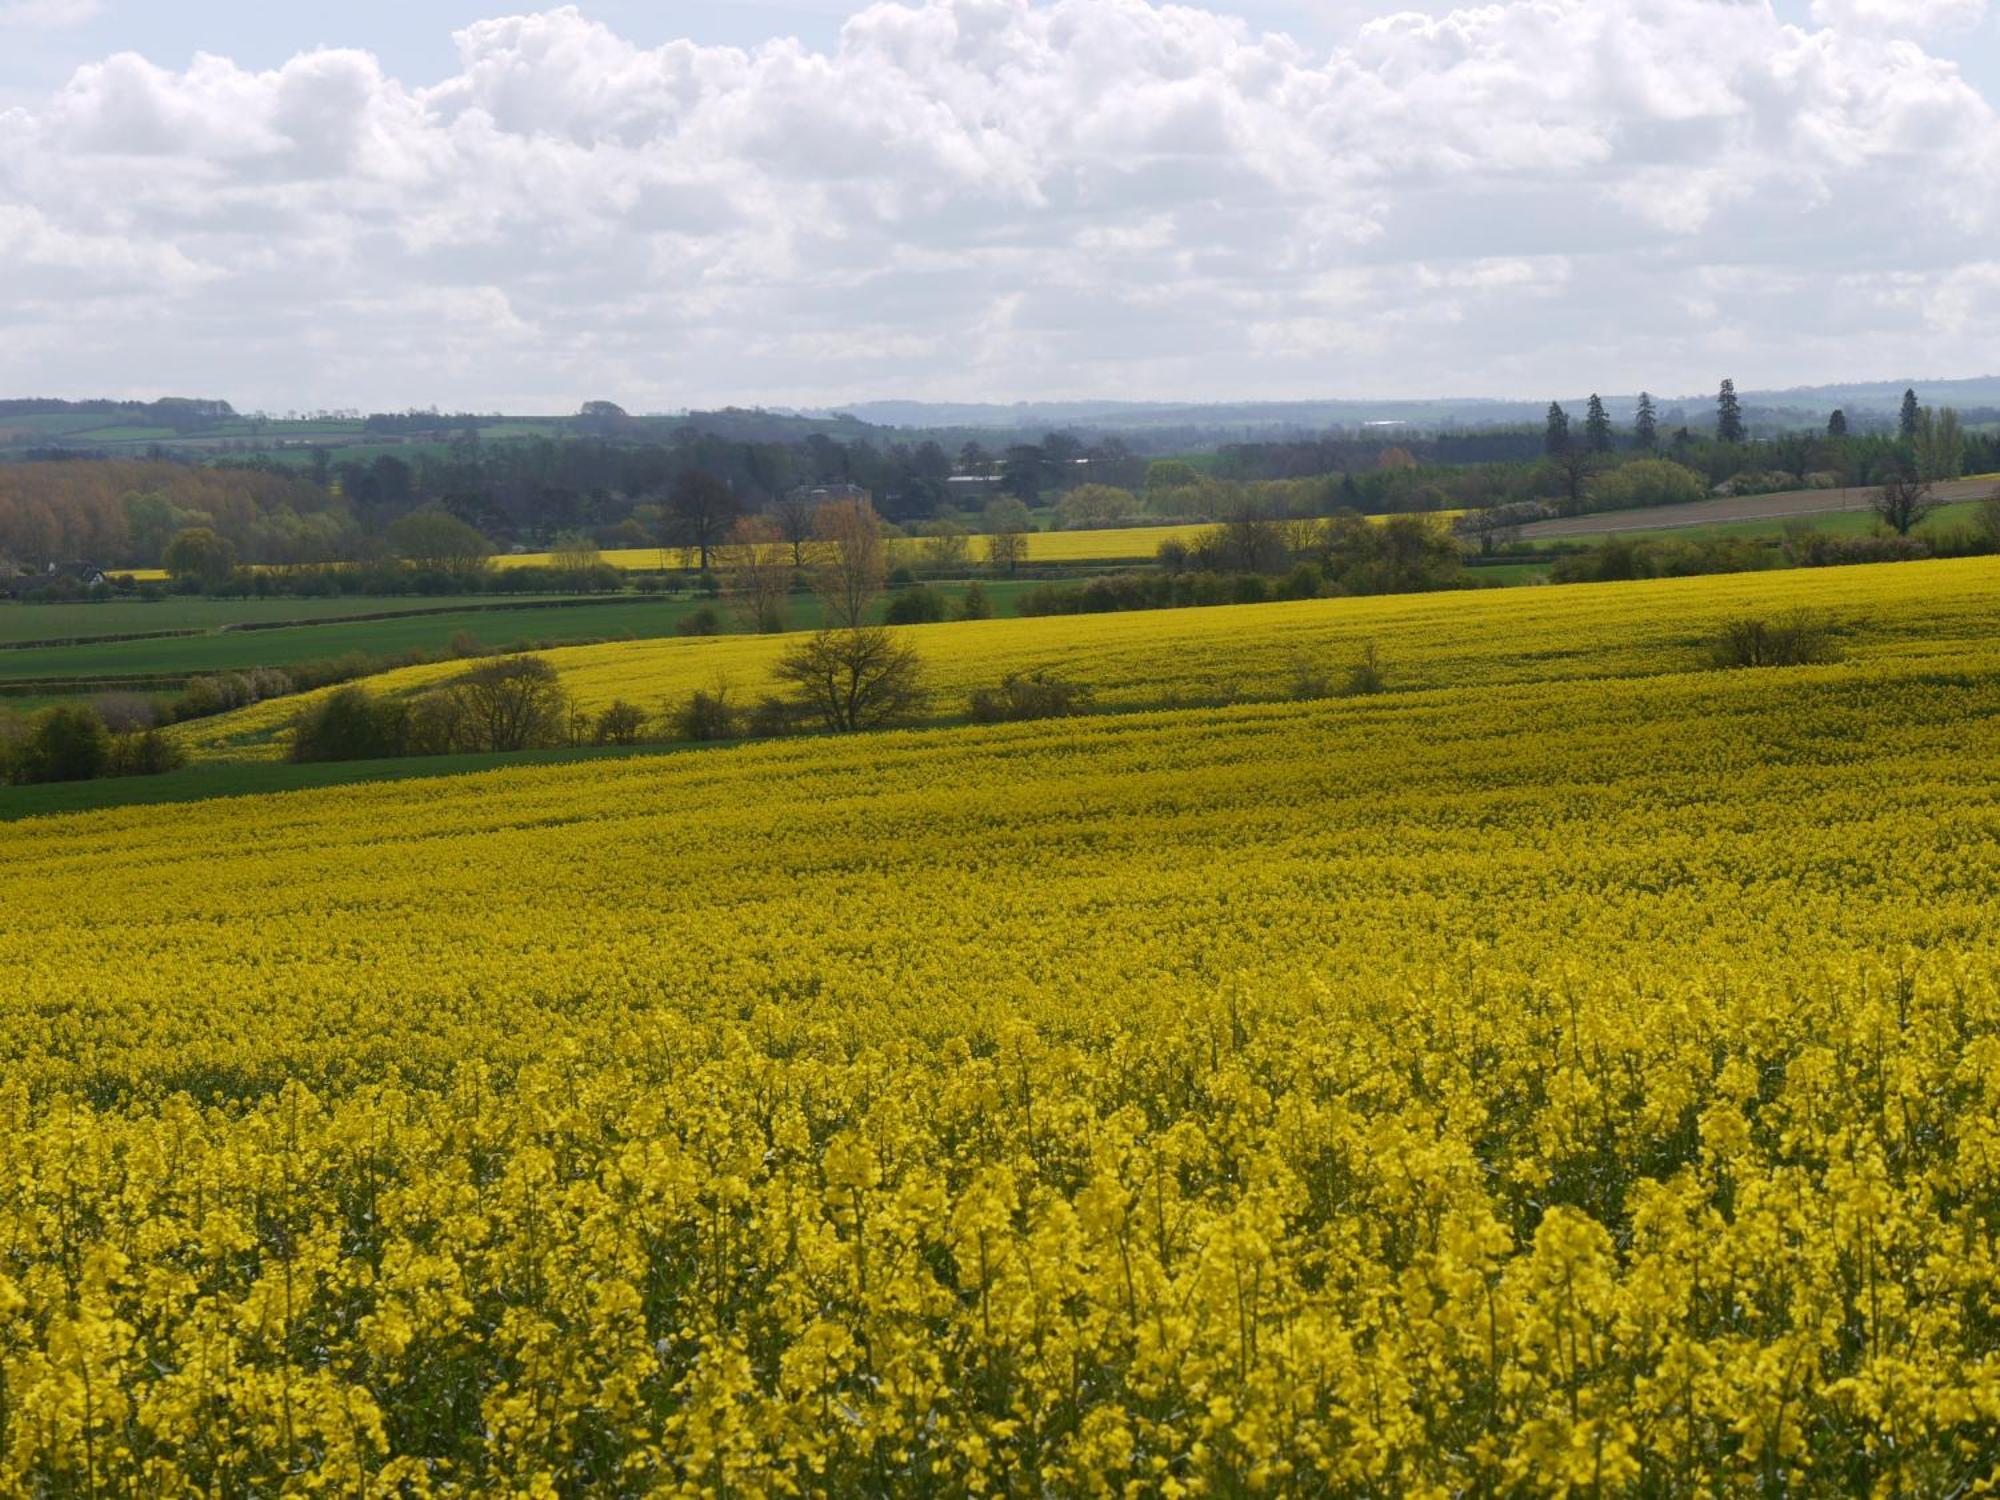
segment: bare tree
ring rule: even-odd
[[[720,545],[741,508],[737,498],[724,481],[702,470],[689,470],[679,475],[672,484],[668,499],[668,533],[673,542],[698,554],[700,571],[709,571],[712,552]]]
[[[776,523],[765,516],[739,518],[720,553],[724,571],[739,612],[750,629],[763,633],[775,633],[786,629],[786,604],[794,572],[787,558],[787,546]]]
[[[813,586],[824,602],[831,624],[858,630],[869,606],[882,590],[887,573],[887,551],[881,520],[867,499],[835,501],[821,506],[815,514],[814,531],[819,545],[813,568]]]
[[[821,631],[793,648],[778,662],[777,679],[791,686],[802,707],[832,732],[852,732],[906,721],[919,715],[930,701],[923,662],[914,650],[900,642],[889,630],[877,627]]]
[[[993,569],[1012,575],[1018,570],[1018,566],[1028,558],[1029,538],[1025,532],[1014,530],[1002,530],[994,533],[988,540],[987,549],[988,562]]]
[[[568,697],[552,664],[539,656],[499,658],[481,665],[452,684],[451,692],[463,710],[466,738],[478,750],[515,751],[561,743],[568,726]]]
[[[773,503],[769,513],[784,541],[790,546],[793,569],[803,571],[806,564],[805,545],[814,538],[815,506],[808,491],[800,489],[788,492]]]
[[[963,572],[970,556],[969,534],[966,529],[954,521],[940,519],[925,527],[922,551],[926,570],[937,576],[955,576]]]
[[[1907,474],[1893,474],[1884,481],[1871,503],[1871,507],[1878,518],[1900,535],[1906,535],[1936,508],[1930,483]]]

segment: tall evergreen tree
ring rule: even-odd
[[[1547,414],[1545,434],[1545,451],[1552,456],[1558,456],[1568,451],[1570,444],[1569,417],[1559,403],[1551,402]]]
[[[1637,446],[1643,450],[1653,450],[1658,444],[1657,413],[1654,401],[1648,392],[1642,391],[1639,395],[1634,424],[1634,435]]]
[[[1588,399],[1585,427],[1586,445],[1590,451],[1597,453],[1609,452],[1612,446],[1612,426],[1603,402],[1594,392]]]
[[[1830,415],[1827,425],[1827,435],[1832,438],[1844,438],[1848,432],[1848,422],[1843,409],[1835,409]]]
[[[1906,440],[1914,439],[1918,433],[1921,410],[1914,389],[1906,389],[1902,399],[1900,414],[1900,434]]]
[[[1741,412],[1741,408],[1732,379],[1724,379],[1721,384],[1717,399],[1716,437],[1719,442],[1730,444],[1742,443],[1745,439],[1746,432]]]

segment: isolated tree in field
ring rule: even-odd
[[[1657,447],[1658,438],[1657,413],[1655,403],[1649,393],[1642,391],[1639,396],[1634,421],[1634,437],[1636,445],[1642,450],[1651,451]]]
[[[603,563],[602,553],[594,540],[585,532],[567,531],[557,535],[550,547],[551,568],[575,587],[582,587]]]
[[[1726,444],[1740,444],[1746,439],[1746,431],[1739,399],[1732,379],[1723,379],[1717,397],[1716,437],[1718,442]]]
[[[1545,452],[1552,457],[1565,453],[1571,448],[1569,419],[1566,412],[1558,403],[1552,402],[1547,411],[1544,442]]]
[[[776,523],[765,516],[750,516],[737,519],[721,552],[724,575],[738,611],[749,629],[762,633],[777,633],[786,628],[786,608],[794,573],[789,546]]]
[[[1848,436],[1848,420],[1843,409],[1835,409],[1829,417],[1826,430],[1829,438],[1839,439]]]
[[[1889,476],[1882,484],[1872,502],[1872,508],[1877,517],[1899,535],[1906,535],[1936,508],[1930,484],[1919,477],[1906,474]]]
[[[233,575],[236,564],[236,551],[232,543],[207,527],[193,527],[178,532],[168,544],[162,556],[162,565],[175,582],[193,582],[204,588],[215,588],[227,583]]]
[[[670,543],[697,552],[699,570],[709,572],[712,554],[722,543],[742,507],[727,483],[707,471],[692,468],[676,477],[668,492],[667,523]]]
[[[1909,388],[1904,392],[1900,406],[1899,429],[1901,437],[1906,441],[1914,439],[1918,433],[1921,409],[1914,388]]]
[[[930,701],[922,659],[886,628],[824,629],[795,647],[778,662],[776,677],[791,687],[802,708],[832,732],[852,732],[906,721],[919,715]]]
[[[1600,454],[1610,452],[1612,445],[1612,426],[1604,404],[1599,395],[1593,393],[1588,399],[1585,426],[1586,446],[1592,451]]]
[[[437,573],[463,579],[485,570],[494,548],[482,532],[442,509],[427,508],[403,516],[389,526],[387,536],[391,549],[418,572]]]
[[[1016,573],[1020,564],[1028,559],[1029,539],[1025,532],[1012,530],[994,532],[987,542],[987,562],[997,572],[1004,572],[1010,576]]]
[[[881,519],[867,500],[844,500],[824,504],[816,513],[814,531],[818,547],[812,570],[813,587],[825,605],[828,619],[835,626],[859,628],[870,605],[881,592],[887,574],[887,550]]]
[[[450,689],[464,710],[470,738],[479,749],[503,753],[560,744],[568,727],[568,697],[553,666],[541,657],[523,656],[498,659],[484,664],[457,680]]]
[[[813,538],[816,507],[807,490],[793,490],[778,498],[770,508],[769,515],[791,552],[791,564],[795,571],[803,571],[806,565],[805,547]]]

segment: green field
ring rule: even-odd
[[[321,619],[398,611],[446,612],[467,610],[469,602],[462,598],[426,598],[422,596],[252,599],[240,600],[174,596],[151,602],[114,600],[98,603],[29,604],[0,602],[0,646],[21,642],[71,640],[138,633],[220,629],[262,622]],[[6,664],[13,658],[0,652],[0,677],[15,675]]]
[[[1845,510],[1805,516],[1761,518],[1701,525],[1609,531],[1601,533],[1579,533],[1566,541],[1594,541],[1613,534],[1623,540],[1781,539],[1788,526],[1801,525],[1828,536],[1855,536],[1871,534],[1881,525],[1871,510]],[[1942,505],[1916,529],[1915,535],[1973,525],[1977,518],[1981,502],[1963,501]],[[1606,520],[1628,518],[1630,512],[1607,513]]]
[[[156,605],[10,606],[0,617],[17,639],[38,638],[42,631],[13,617],[63,616],[77,633],[103,634],[110,629],[172,629],[199,622],[213,626],[255,620],[329,618],[296,626],[0,651],[0,682],[72,682],[84,680],[184,676],[292,665],[358,652],[392,657],[414,650],[443,650],[461,631],[488,647],[675,636],[682,620],[705,607],[718,610],[725,631],[741,630],[741,623],[727,606],[696,596],[625,595],[593,601],[570,598],[533,608],[500,608],[462,600],[434,602],[366,599],[245,601],[170,600]],[[1020,595],[1038,585],[1027,580],[984,584],[995,613],[1013,614]],[[817,599],[799,595],[791,601],[790,622],[794,628],[815,628],[823,619]],[[373,621],[336,618],[403,608],[405,604],[423,613]],[[955,606],[964,597],[965,585],[939,587]],[[106,618],[147,622],[114,628],[98,623]],[[21,699],[3,700],[19,710]]]

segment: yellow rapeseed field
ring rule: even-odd
[[[1816,608],[1851,636],[1851,661],[1960,650],[1967,635],[1991,631],[2000,587],[2000,558],[1959,561],[1718,576],[1644,583],[1510,589],[1086,616],[996,620],[909,627],[903,633],[931,666],[941,718],[962,715],[969,693],[1012,671],[1051,670],[1091,684],[1104,707],[1132,708],[1284,697],[1301,663],[1342,668],[1373,641],[1405,688],[1684,671],[1697,662],[1717,622],[1737,613]],[[791,642],[780,636],[651,639],[545,651],[583,707],[596,711],[620,696],[651,710],[722,680],[747,702],[771,688],[772,668]],[[196,758],[278,758],[299,708],[319,694],[281,698],[178,727],[173,733]],[[465,671],[461,662],[404,669],[369,679],[370,687],[393,695],[418,691]]]
[[[1151,653],[1253,675],[1291,646],[1377,638],[1403,675],[1389,694],[765,745],[67,817],[0,830],[0,1492],[24,1495],[1964,1495],[1990,1492],[2000,1449],[2000,664],[1994,565],[1923,564],[1858,572],[1065,621],[956,627],[982,664],[1074,648],[1108,679]],[[1817,601],[1844,630],[1841,665],[1737,672],[1681,670],[1707,622],[1750,598]]]
[[[1209,523],[1029,533],[1025,560],[1034,563],[1073,562],[1152,562],[1162,543],[1173,539],[1187,544],[1216,528]],[[671,548],[609,549],[601,553],[603,562],[630,571],[668,570],[694,567],[697,560],[691,549]],[[915,565],[926,555],[923,538],[898,536],[889,541],[890,561]],[[496,556],[495,565],[503,569],[553,565],[554,553],[526,553]],[[968,560],[976,565],[987,560],[987,539],[979,534],[966,537]]]

